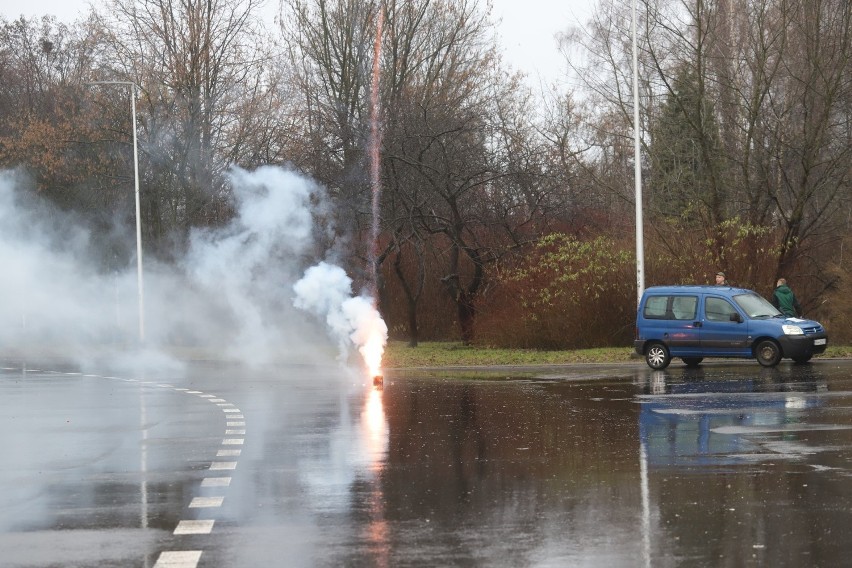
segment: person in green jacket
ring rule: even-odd
[[[773,294],[772,304],[788,317],[796,317],[801,314],[802,310],[800,305],[796,297],[784,278],[779,278]]]

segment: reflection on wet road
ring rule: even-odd
[[[174,557],[175,566],[700,566],[842,566],[852,551],[852,383],[850,362],[818,361],[766,370],[754,364],[721,362],[690,369],[674,366],[662,372],[635,365],[475,371],[386,371],[384,389],[334,367],[291,367],[262,370],[197,365],[180,374],[107,380],[100,375],[30,373],[10,364],[0,375],[3,460],[0,482],[16,489],[0,493],[0,564],[14,566],[154,566],[164,552],[198,552],[198,556]],[[208,535],[174,533],[181,520],[215,520]],[[211,464],[238,450],[239,468],[210,475]],[[228,477],[228,484],[203,480]]]

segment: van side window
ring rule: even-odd
[[[676,320],[686,320],[695,319],[697,304],[697,297],[693,296],[678,296],[672,298],[672,312]]]
[[[695,319],[696,315],[698,299],[697,296],[653,296],[647,298],[644,309],[643,314],[646,319],[677,320],[686,320]]]
[[[727,301],[721,298],[708,297],[705,301],[705,312],[707,320],[718,321],[731,321],[731,316],[737,313],[733,306]]]
[[[666,314],[669,297],[667,296],[652,296],[647,298],[644,308],[643,314],[646,319],[667,319]]]

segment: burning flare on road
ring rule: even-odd
[[[381,384],[381,364],[388,333],[387,326],[377,309],[373,299],[365,296],[352,296],[351,286],[352,282],[343,269],[323,261],[307,270],[302,278],[293,286],[297,297],[293,300],[295,306],[325,319],[330,335],[337,340],[341,358],[345,358],[352,346],[356,347],[362,357],[366,367],[375,384]]]
[[[381,316],[369,298],[358,298],[351,298],[351,300],[363,300],[364,302],[353,302],[347,305],[347,309],[352,311],[352,320],[354,329],[350,336],[353,343],[357,348],[363,359],[370,377],[376,382],[377,377],[381,381],[381,362],[387,340],[387,327]]]

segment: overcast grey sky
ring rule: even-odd
[[[564,63],[558,52],[555,34],[573,25],[581,25],[591,14],[595,0],[493,0],[494,16],[502,19],[499,29],[505,48],[506,61],[515,69],[527,73],[531,86],[535,88],[542,82],[549,83],[559,79]],[[51,14],[69,22],[87,10],[90,0],[28,0],[21,2],[14,0],[0,0],[3,15],[8,19],[13,19],[23,14],[29,17]],[[268,6],[278,6],[278,0],[267,0]],[[99,0],[92,0],[95,5],[101,4]]]

